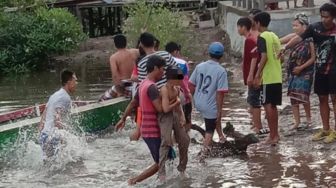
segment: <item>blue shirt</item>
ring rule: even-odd
[[[213,119],[217,118],[217,107],[216,96],[217,92],[228,92],[228,85],[227,72],[224,67],[222,67],[219,63],[212,60],[207,61],[199,64],[196,67],[190,78],[189,82],[195,86],[194,99],[194,103],[197,110],[201,113],[203,117],[209,119]]]

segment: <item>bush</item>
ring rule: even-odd
[[[151,33],[160,40],[161,50],[167,42],[174,41],[184,45],[186,41],[186,29],[183,25],[183,15],[178,12],[173,12],[166,8],[162,4],[158,4],[152,9],[152,13],[148,21],[146,31]],[[126,20],[122,29],[127,36],[129,41],[130,41],[134,44],[136,43],[141,33],[141,29],[143,28],[150,11],[152,4],[148,4],[143,0],[138,0],[135,4],[125,7],[128,15],[128,19]]]
[[[83,34],[82,29],[76,18],[66,10],[62,9],[53,9],[39,8],[31,12],[22,12],[4,13],[0,25],[0,69],[2,73],[12,73],[16,74],[38,69],[44,67],[45,64],[49,56],[61,54],[69,52],[77,47],[81,41],[87,37]]]

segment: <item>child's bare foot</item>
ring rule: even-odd
[[[128,185],[131,185],[129,186],[134,185],[136,184],[136,178],[132,178],[128,180]]]

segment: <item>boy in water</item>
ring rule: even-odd
[[[125,122],[126,118],[131,112],[134,107],[140,106],[142,116],[140,129],[141,133],[143,139],[147,145],[153,158],[155,163],[148,168],[139,175],[135,177],[128,180],[129,185],[133,185],[144,180],[153,175],[158,171],[159,167],[159,154],[161,142],[160,134],[160,130],[157,119],[157,113],[162,112],[162,104],[159,90],[155,83],[163,77],[164,73],[164,69],[166,62],[161,56],[153,55],[147,59],[146,67],[148,74],[146,78],[140,83],[139,88],[135,96],[127,107],[123,116],[116,126],[117,130],[121,129],[125,126]]]
[[[161,134],[160,160],[159,167],[160,165],[159,174],[159,179],[164,182],[166,173],[165,170],[165,163],[167,160],[169,151],[173,145],[172,136],[172,131],[174,131],[175,138],[178,144],[179,152],[180,156],[180,162],[177,168],[183,175],[186,168],[188,157],[188,148],[190,139],[184,127],[185,123],[185,119],[179,97],[181,81],[182,81],[184,77],[182,71],[178,67],[174,66],[167,67],[166,73],[167,83],[160,89],[160,93],[162,97],[162,103],[163,113],[159,114],[159,123]]]
[[[191,127],[191,122],[192,102],[192,96],[190,92],[188,84],[189,80],[189,68],[188,64],[181,56],[181,46],[174,42],[168,42],[165,47],[166,51],[170,53],[173,57],[175,61],[178,65],[179,67],[182,71],[184,77],[181,86],[181,90],[183,91],[182,95],[184,100],[181,101],[183,106],[183,110],[186,121],[185,127],[186,131],[189,131]]]
[[[262,103],[266,112],[267,121],[270,131],[269,137],[266,142],[268,144],[274,144],[278,143],[279,139],[278,124],[278,116],[277,105],[281,105],[282,101],[282,73],[281,62],[277,55],[280,51],[281,46],[280,41],[277,35],[272,32],[268,31],[268,26],[271,20],[270,14],[266,12],[261,12],[254,16],[254,20],[260,34],[257,40],[257,49],[261,56],[257,72],[255,76],[254,84],[257,89],[262,83]]]
[[[65,124],[69,119],[71,108],[71,101],[70,94],[74,93],[76,89],[77,82],[77,78],[74,72],[68,70],[64,70],[61,74],[61,80],[62,88],[60,89],[52,95],[50,97],[47,104],[42,116],[39,127],[40,134],[39,141],[41,145],[43,153],[43,159],[45,160],[50,158],[56,155],[58,151],[61,140],[60,136],[56,134],[57,129],[63,129]]]
[[[206,132],[204,142],[204,146],[203,151],[207,153],[210,149],[211,144],[214,131],[217,130],[219,136],[222,141],[226,141],[221,127],[222,110],[224,97],[224,94],[228,92],[228,84],[227,73],[225,69],[219,64],[220,60],[224,54],[224,46],[219,42],[214,42],[209,46],[208,51],[211,59],[196,66],[196,67],[189,80],[190,84],[189,86],[191,91],[194,95],[195,106],[200,113],[203,117],[205,122]]]

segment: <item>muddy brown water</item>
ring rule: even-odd
[[[266,146],[260,143],[249,146],[247,155],[239,156],[229,156],[225,158],[215,158],[207,159],[205,164],[200,164],[197,158],[197,154],[201,148],[200,144],[190,144],[189,161],[187,170],[188,178],[180,178],[176,170],[178,159],[169,165],[167,182],[163,184],[159,183],[155,176],[135,186],[136,187],[210,187],[214,188],[227,187],[336,187],[336,160],[335,144],[326,145],[322,143],[314,143],[309,139],[313,131],[302,131],[293,136],[281,138],[280,144],[274,147]],[[76,155],[80,157],[79,161],[72,157],[73,153],[68,153],[61,163],[62,168],[51,172],[42,164],[40,147],[36,143],[29,141],[24,145],[24,152],[19,148],[17,152],[23,152],[15,160],[15,165],[6,161],[0,161],[0,187],[127,187],[126,180],[150,165],[152,161],[147,148],[143,141],[129,142],[128,137],[131,127],[120,133],[109,133],[93,142],[87,143],[73,141],[71,146],[77,151]],[[46,102],[49,95],[59,88],[58,79],[60,68],[55,71],[40,73],[14,78],[0,78],[0,110],[5,111],[18,109],[23,107]],[[244,134],[250,133],[250,117],[247,110],[245,86],[242,85],[241,77],[238,67],[229,62],[225,66],[230,73],[230,91],[225,97],[223,124],[229,120],[238,131]],[[88,100],[95,100],[111,83],[109,68],[106,64],[88,64],[70,66],[77,74],[79,78],[78,90],[73,99]],[[279,121],[282,136],[291,122],[291,114],[286,107],[281,113]],[[314,125],[318,126],[320,121],[318,115],[317,101],[313,98],[313,117]],[[199,125],[203,124],[200,115],[193,111],[193,121]],[[201,141],[200,134],[191,131],[191,136],[197,140]],[[1,160],[10,160],[11,156],[7,158]],[[283,102],[289,101],[285,97]]]

